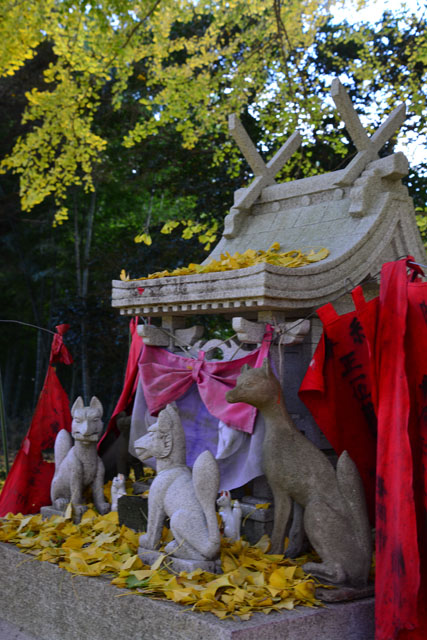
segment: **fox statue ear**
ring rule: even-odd
[[[268,375],[271,375],[272,373],[271,367],[270,364],[268,357],[265,357],[263,361],[262,367],[261,367],[264,372]]]
[[[74,416],[75,411],[84,408],[84,402],[82,397],[80,395],[75,401],[71,408],[71,415]]]
[[[243,373],[253,368],[251,367],[250,366],[250,365],[246,363],[246,364],[243,365],[241,369],[241,373]]]
[[[176,402],[170,402],[165,408],[165,409],[171,418],[174,419],[179,418],[179,411]]]
[[[93,396],[90,402],[90,408],[99,412],[100,416],[101,418],[103,414],[103,409],[102,405],[100,401],[97,397]]]

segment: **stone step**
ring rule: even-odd
[[[136,640],[251,640],[298,640],[309,638],[320,640],[374,640],[374,598],[368,598],[351,602],[332,604],[319,608],[298,607],[294,610],[266,615],[257,612],[249,621],[219,620],[213,614],[192,612],[177,604],[145,598],[114,587],[106,577],[73,576],[55,565],[45,562],[34,561],[30,555],[24,555],[13,545],[0,543],[0,574],[3,578],[0,593],[0,615],[10,630],[24,635],[9,635],[6,640],[115,640],[125,638]]]

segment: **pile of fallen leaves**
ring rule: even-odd
[[[191,263],[186,267],[177,268],[172,271],[165,270],[151,274],[145,277],[136,279],[139,280],[186,275],[227,271],[237,269],[241,269],[262,263],[266,263],[284,267],[292,268],[304,266],[325,259],[329,254],[329,250],[325,248],[311,249],[304,250],[300,249],[280,253],[280,244],[276,242],[266,251],[249,249],[241,254],[237,252],[232,256],[227,252],[221,255],[219,260],[213,259],[208,263],[204,265]],[[121,280],[130,280],[130,278],[123,269],[120,275]]]
[[[244,620],[249,619],[254,611],[268,613],[273,610],[292,609],[297,605],[314,606],[322,604],[315,598],[315,583],[313,578],[305,574],[300,565],[305,559],[294,562],[279,555],[268,555],[269,541],[265,536],[254,547],[242,540],[235,542],[224,539],[221,545],[221,558],[223,574],[218,575],[199,570],[191,572],[171,573],[160,567],[161,563],[169,560],[164,554],[150,567],[143,564],[137,553],[139,534],[124,526],[119,526],[117,511],[101,516],[89,507],[78,526],[73,523],[70,507],[65,517],[53,516],[48,520],[42,520],[41,515],[26,516],[9,514],[6,518],[0,518],[0,541],[12,543],[38,560],[54,563],[73,574],[92,576],[107,574],[112,576],[112,583],[118,587],[131,589],[133,593],[158,599],[168,599],[197,611],[210,611],[220,618],[236,616]],[[171,538],[170,531],[164,527],[162,543],[166,544]]]

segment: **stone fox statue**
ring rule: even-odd
[[[57,436],[54,449],[55,461],[55,471],[51,486],[51,498],[54,508],[64,509],[70,501],[74,509],[75,521],[79,522],[87,507],[84,503],[83,494],[87,487],[91,487],[95,506],[101,515],[110,511],[110,505],[106,500],[103,492],[104,474],[104,466],[101,459],[97,453],[97,444],[103,428],[102,418],[103,410],[102,405],[96,397],[92,397],[89,407],[85,407],[83,400],[80,396],[74,403],[71,409],[72,421],[72,436],[65,430],[61,430]],[[74,437],[74,446],[72,441]]]
[[[219,486],[219,470],[213,455],[207,450],[200,454],[194,464],[192,472],[186,465],[186,456],[185,435],[177,409],[171,403],[159,413],[158,421],[148,428],[148,433],[134,442],[134,447],[138,457],[141,461],[154,456],[157,461],[157,474],[150,488],[148,500],[148,515],[147,532],[139,538],[140,547],[152,550],[156,549],[160,540],[163,524],[166,517],[170,517],[170,528],[175,538],[166,546],[165,551],[178,558],[197,560],[212,560],[218,556],[220,547],[220,534],[216,515],[215,502]]]
[[[269,361],[265,359],[261,368],[243,367],[235,388],[227,393],[226,397],[229,402],[245,402],[254,406],[262,413],[265,421],[265,436],[262,453],[263,469],[272,490],[274,499],[274,522],[271,542],[273,553],[282,553],[285,531],[293,499],[304,508],[304,527],[310,542],[321,558],[321,563],[309,562],[304,565],[304,570],[334,584],[347,584],[358,588],[367,584],[370,567],[372,548],[371,536],[363,488],[357,469],[346,451],[341,454],[335,470],[324,454],[296,428],[286,408],[280,384],[270,369]]]

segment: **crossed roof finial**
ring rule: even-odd
[[[348,132],[358,151],[356,155],[347,167],[337,184],[344,186],[353,184],[370,162],[378,158],[378,153],[384,145],[399,129],[405,120],[406,108],[404,102],[395,108],[384,122],[371,137],[368,136],[358,116],[344,87],[336,77],[331,84],[331,95]]]
[[[301,144],[301,137],[299,132],[294,132],[266,165],[243,126],[237,115],[233,114],[229,116],[229,130],[255,175],[255,179],[238,200],[233,207],[242,210],[248,210],[258,197],[264,187],[274,184],[276,175]]]
[[[265,187],[275,184],[275,176],[298,148],[301,143],[301,136],[298,131],[293,133],[269,162],[265,164],[237,115],[233,114],[229,116],[229,130],[255,175],[254,179],[248,188],[241,190],[229,214],[225,219],[224,236],[228,238],[236,237],[241,223],[246,213],[255,202]],[[406,108],[404,102],[395,108],[383,123],[371,137],[368,136],[356,112],[346,91],[337,77],[332,83],[331,90],[331,96],[352,140],[357,148],[357,154],[345,169],[340,173],[340,177],[335,184],[342,186],[348,186],[353,184],[365,169],[368,164],[378,158],[378,153],[384,145],[399,129],[405,120]]]

